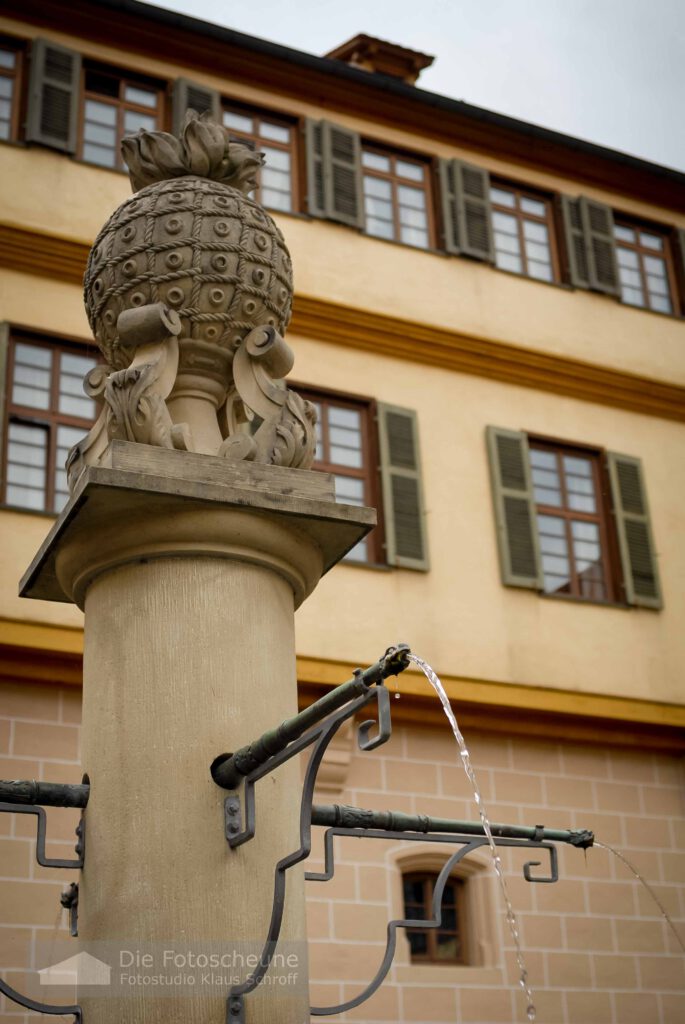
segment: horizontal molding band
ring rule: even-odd
[[[297,294],[295,300],[291,329],[298,334],[321,341],[442,368],[666,419],[685,422],[685,387],[631,374],[568,357],[547,354],[502,342],[477,337]],[[5,223],[0,225],[0,267],[81,285],[89,249],[87,244]]]
[[[441,678],[463,726],[496,732],[570,741],[609,743],[622,746],[649,746],[657,749],[685,751],[685,705],[500,682],[464,678],[446,675]],[[81,630],[13,620],[0,620],[0,681],[69,686],[82,684],[83,634]],[[444,725],[444,715],[424,677],[413,669],[388,682],[389,689],[401,693],[401,699],[393,702],[393,714],[397,721],[430,726]],[[356,665],[352,662],[327,660],[299,655],[296,660],[300,707],[306,706],[328,689],[350,678]]]

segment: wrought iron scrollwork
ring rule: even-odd
[[[45,851],[47,830],[46,812],[42,806],[26,806],[15,803],[0,802],[0,812],[36,815],[37,821],[36,850],[37,863],[45,867],[67,869],[79,869],[83,867],[85,850],[85,825],[82,817],[76,830],[77,841],[75,849],[78,859],[74,860],[48,858]],[[0,992],[13,1002],[25,1009],[45,1015],[62,1016],[72,1015],[76,1024],[82,1024],[83,1017],[80,1005],[58,1005],[39,1002],[19,992],[0,978]],[[71,921],[72,934],[75,927],[75,918],[72,914]]]

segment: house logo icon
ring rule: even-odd
[[[81,952],[73,957],[51,966],[38,971],[41,986],[50,985],[110,985],[111,968],[108,964],[85,952]]]

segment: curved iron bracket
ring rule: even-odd
[[[47,821],[44,808],[39,806],[24,806],[11,803],[0,802],[0,812],[27,814],[34,814],[37,819],[36,858],[38,864],[45,867],[69,869],[79,869],[83,867],[85,850],[85,823],[82,817],[76,831],[78,838],[76,846],[77,860],[69,860],[48,858],[45,853]],[[46,1015],[63,1016],[72,1015],[76,1024],[82,1024],[83,1018],[82,1008],[78,1005],[57,1005],[38,1002],[19,992],[0,978],[0,992],[13,1002],[28,1010]]]

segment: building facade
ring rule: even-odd
[[[652,887],[685,942],[683,587],[685,353],[685,175],[423,91],[413,84],[430,57],[362,35],[322,59],[127,0],[80,0],[67,6],[30,0],[3,13],[0,29],[0,156],[4,185],[0,211],[1,428],[0,777],[78,782],[82,616],[71,606],[18,599],[17,584],[67,497],[64,456],[91,424],[96,409],[80,382],[99,357],[84,315],[81,283],[87,252],[103,222],[130,192],[118,143],[136,129],[178,130],[189,107],[208,112],[267,156],[258,196],[284,231],[295,269],[296,300],[288,338],[295,350],[297,387],[318,406],[317,468],[333,473],[340,501],[379,507],[379,527],[330,573],[297,614],[298,675],[303,706],[402,639],[439,671],[453,703],[493,821],[593,829],[599,840],[621,849]],[[603,850],[562,850],[557,885],[526,883],[520,854],[504,858],[540,1020],[552,1024],[675,1024],[685,1017],[683,952],[662,913],[626,867]],[[525,1018],[513,952],[488,859],[477,855],[451,878],[438,933],[399,932],[396,962],[385,985],[368,1003],[336,1019],[375,1022],[514,1022]],[[388,919],[425,914],[445,853],[427,844],[342,840],[333,880],[308,886],[312,1002],[321,1006],[349,999],[365,986],[382,958]],[[411,671],[399,679],[391,743],[370,754],[358,751],[351,731],[340,734],[321,770],[320,800],[469,820],[478,816],[447,725],[424,677]],[[64,879],[34,863],[33,824],[4,813],[0,817],[0,971],[20,990],[55,931]],[[51,811],[48,853],[68,857],[76,820],[70,811]],[[171,275],[159,296],[171,306],[184,300]],[[172,272],[188,258],[181,243],[166,256]],[[0,1021],[29,1019],[0,1001]]]

